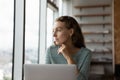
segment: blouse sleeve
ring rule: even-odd
[[[48,48],[46,53],[45,62],[47,64],[51,64],[50,57],[50,52],[51,54],[50,49],[51,48]]]
[[[78,63],[78,65],[79,73],[77,79],[78,80],[88,80],[89,68],[90,68],[91,56],[91,51],[87,52],[87,53],[84,58],[82,62],[83,63],[79,65]]]

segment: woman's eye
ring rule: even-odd
[[[63,30],[61,29],[55,29],[52,31],[53,33],[57,32],[61,32]]]
[[[63,31],[60,29],[56,30],[59,31]]]
[[[53,31],[53,33],[57,32],[61,32],[61,30],[57,30]]]
[[[62,30],[58,30],[56,31],[60,31]]]

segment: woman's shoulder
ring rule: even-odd
[[[84,46],[83,51],[87,52],[91,52],[91,50],[87,48],[85,48]]]
[[[52,45],[48,47],[48,49],[53,50],[58,49],[60,47],[56,45]]]
[[[56,54],[59,47],[55,45],[52,45],[47,48],[47,53],[51,54],[52,55]]]
[[[92,51],[90,49],[86,48],[82,48],[82,51],[84,54],[91,55]]]

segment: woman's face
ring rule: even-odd
[[[65,44],[69,42],[70,42],[71,38],[70,39],[71,29],[67,29],[65,26],[65,23],[64,22],[56,21],[54,25],[53,32],[54,41],[56,45],[60,45]]]

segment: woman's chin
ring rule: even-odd
[[[63,44],[61,43],[56,42],[56,46],[57,44],[58,46]]]

